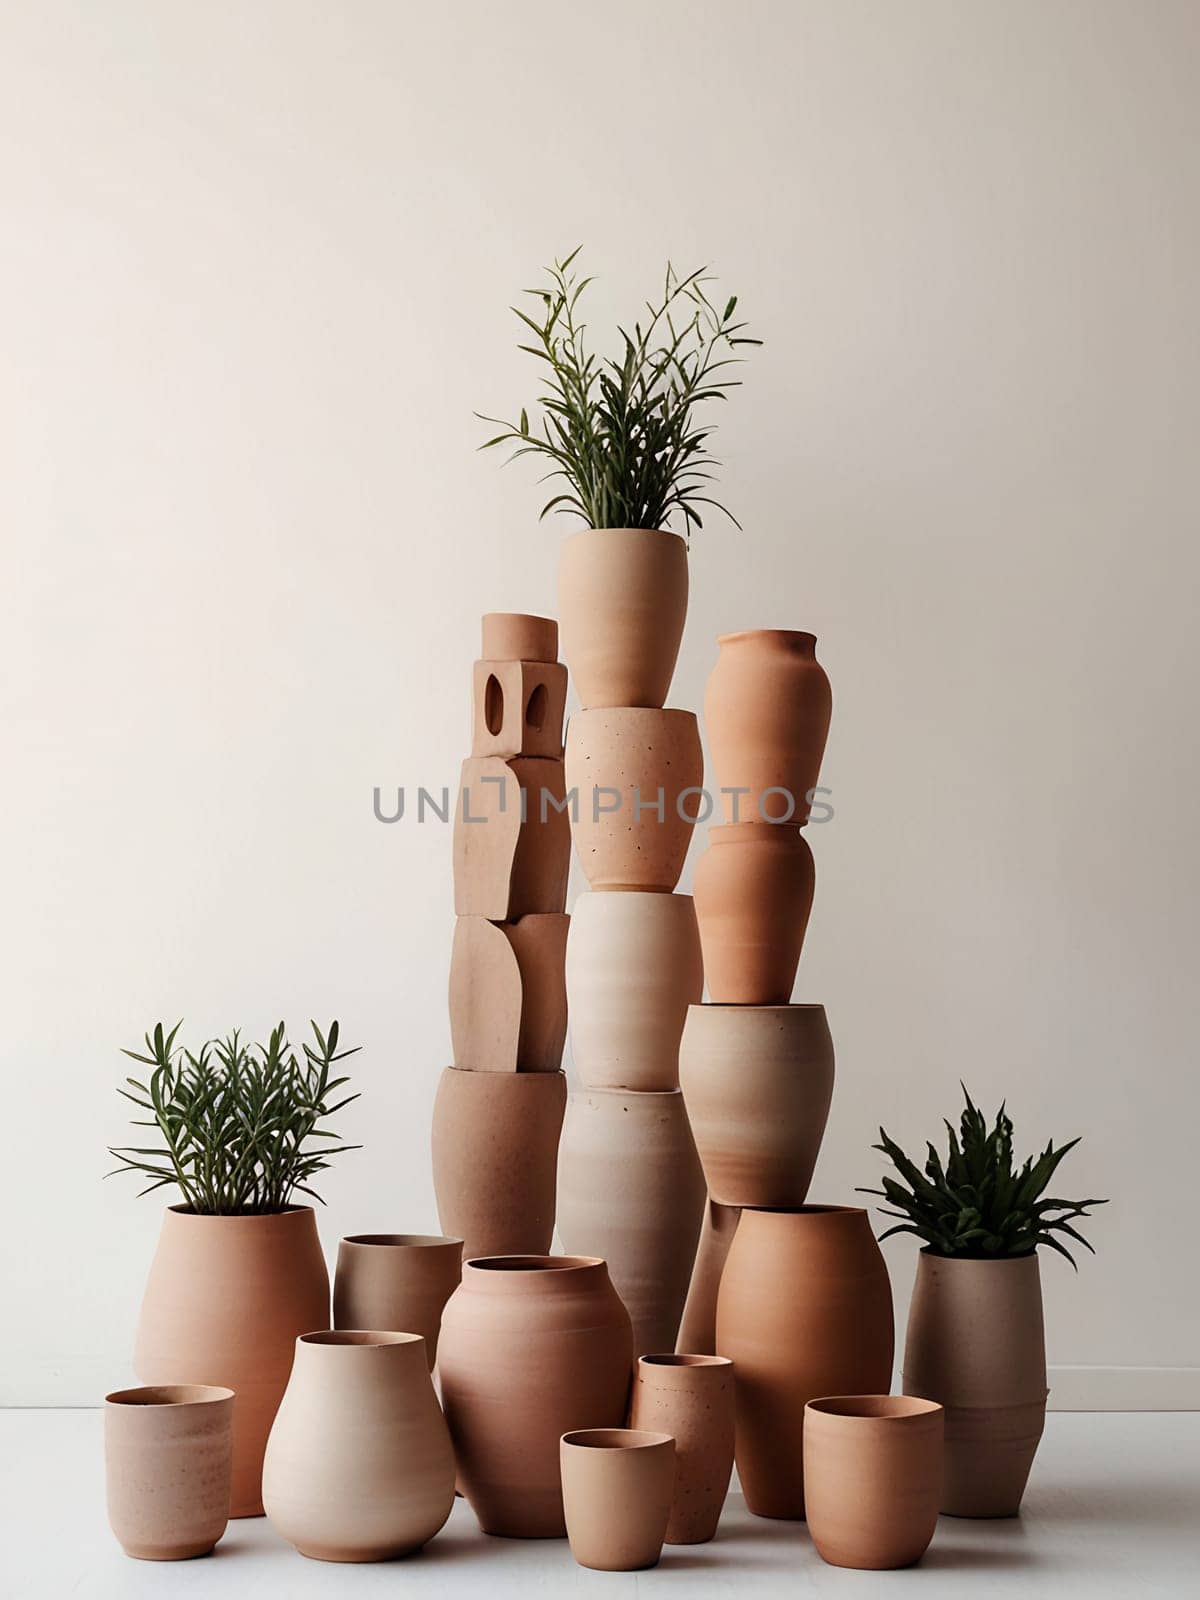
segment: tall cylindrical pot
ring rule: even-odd
[[[709,829],[708,846],[696,862],[694,892],[706,983],[712,1002],[748,1005],[787,1005],[790,1001],[813,899],[815,875],[812,853],[799,828],[765,823],[746,823]]]
[[[639,1360],[635,1377],[630,1423],[631,1428],[664,1432],[676,1440],[676,1479],[665,1541],[670,1544],[702,1543],[713,1538],[726,1497],[733,1465],[735,1434],[735,1370],[728,1358],[702,1354],[646,1354]]]
[[[335,1329],[377,1328],[422,1335],[430,1369],[435,1365],[442,1309],[461,1278],[462,1239],[412,1234],[363,1234],[344,1238],[340,1241],[334,1282],[333,1323]]]

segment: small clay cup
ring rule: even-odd
[[[460,1282],[463,1242],[460,1238],[411,1234],[362,1234],[343,1238],[339,1245],[333,1297],[333,1327],[338,1330],[381,1329],[418,1334],[424,1337],[429,1369],[435,1364],[443,1307]]]
[[[208,1554],[225,1533],[230,1511],[233,1455],[233,1390],[196,1384],[131,1388],[111,1393],[105,1397],[105,1444],[108,1516],[111,1528],[127,1555],[137,1559],[161,1561],[183,1560]]]
[[[675,1478],[675,1440],[670,1434],[633,1429],[614,1428],[578,1430],[564,1434],[560,1442],[560,1461],[567,1534],[572,1554],[579,1565],[600,1571],[633,1571],[654,1567],[660,1559],[672,1503]]]

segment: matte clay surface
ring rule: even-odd
[[[482,917],[457,918],[451,957],[449,992],[451,1033],[455,1067],[478,1071],[558,1071],[561,1066],[567,1026],[567,994],[564,967],[570,918],[564,913],[528,915],[513,923],[493,923]]]
[[[481,635],[481,656],[485,659],[554,662],[558,655],[558,625],[554,619],[519,613],[489,613],[482,616]]]
[[[497,922],[516,922],[530,913],[560,913],[564,911],[570,858],[570,820],[565,805],[563,762],[527,757],[478,757],[462,763],[453,830],[454,905],[458,916],[478,915]]]
[[[707,1198],[705,1204],[702,1223],[691,1279],[675,1348],[682,1353],[714,1354],[716,1349],[716,1308],[720,1281],[740,1216],[739,1208],[726,1206]]]
[[[812,853],[799,828],[760,822],[709,828],[707,848],[698,859],[695,872],[695,901],[708,993],[712,1002],[748,1005],[785,1005],[790,1002],[814,895],[815,872]]]
[[[648,1354],[639,1360],[635,1377],[630,1423],[633,1428],[659,1431],[675,1438],[675,1484],[665,1538],[668,1544],[704,1543],[714,1537],[727,1494],[733,1465],[735,1434],[735,1370],[728,1358],[698,1354]]]
[[[225,1532],[230,1510],[233,1441],[232,1430],[234,1398],[232,1390],[211,1386],[179,1385],[122,1390],[106,1396],[104,1423],[108,1523],[127,1554],[138,1559],[160,1561],[184,1560],[209,1553]]]
[[[671,1505],[675,1471],[675,1441],[664,1432],[621,1428],[569,1432],[561,1441],[561,1468],[567,1529],[572,1555],[579,1565],[601,1571],[635,1571],[655,1566],[660,1558]]]
[[[562,756],[562,738],[567,686],[567,670],[562,664],[520,660],[506,661],[494,659],[476,660],[473,669],[473,731],[471,753],[473,757],[495,756],[506,757],[524,756],[558,759]]]
[[[462,1239],[410,1234],[365,1234],[344,1238],[339,1245],[333,1296],[334,1328],[344,1330],[375,1328],[417,1334],[423,1338],[430,1370],[435,1364],[442,1309],[461,1279]]]

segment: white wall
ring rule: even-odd
[[[836,693],[826,773],[838,814],[814,835],[820,882],[798,996],[828,1003],[840,1081],[814,1196],[838,1201],[877,1178],[876,1123],[915,1144],[955,1110],[960,1075],[990,1105],[1006,1094],[1025,1142],[1084,1134],[1060,1188],[1114,1197],[1090,1229],[1099,1258],[1045,1264],[1051,1361],[1067,1367],[1194,1369],[1189,1373],[1066,1375],[1064,1395],[1196,1400],[1200,1300],[1195,1277],[1196,653],[1200,10],[1186,0],[801,3],[448,4],[46,0],[5,6],[0,69],[2,384],[3,1045],[5,1090],[2,1398],[85,1404],[122,1379],[160,1204],[100,1175],[123,1130],[119,1049],[160,1016],[203,1033],[335,1015],[364,1050],[349,1133],[368,1141],[328,1182],[324,1232],[435,1226],[426,1144],[431,1098],[449,1047],[444,992],[452,927],[449,830],[372,820],[372,786],[452,783],[466,746],[470,666],[484,609],[552,610],[558,528],[536,527],[534,474],[480,455],[474,410],[516,409],[534,387],[505,305],[551,255],[585,241],[597,326],[652,287],[664,261],[712,261],[767,341],[723,422],[724,490],[746,532],[715,523],[694,541],[692,609],[672,703],[698,706],[719,631],[762,624],[814,629]],[[914,1249],[888,1246],[902,1309]]]

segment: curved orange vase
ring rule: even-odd
[[[815,869],[811,850],[798,827],[749,822],[710,828],[707,848],[697,861],[693,891],[709,997],[715,1003],[755,1005],[787,1005],[790,1000],[814,896]]]

